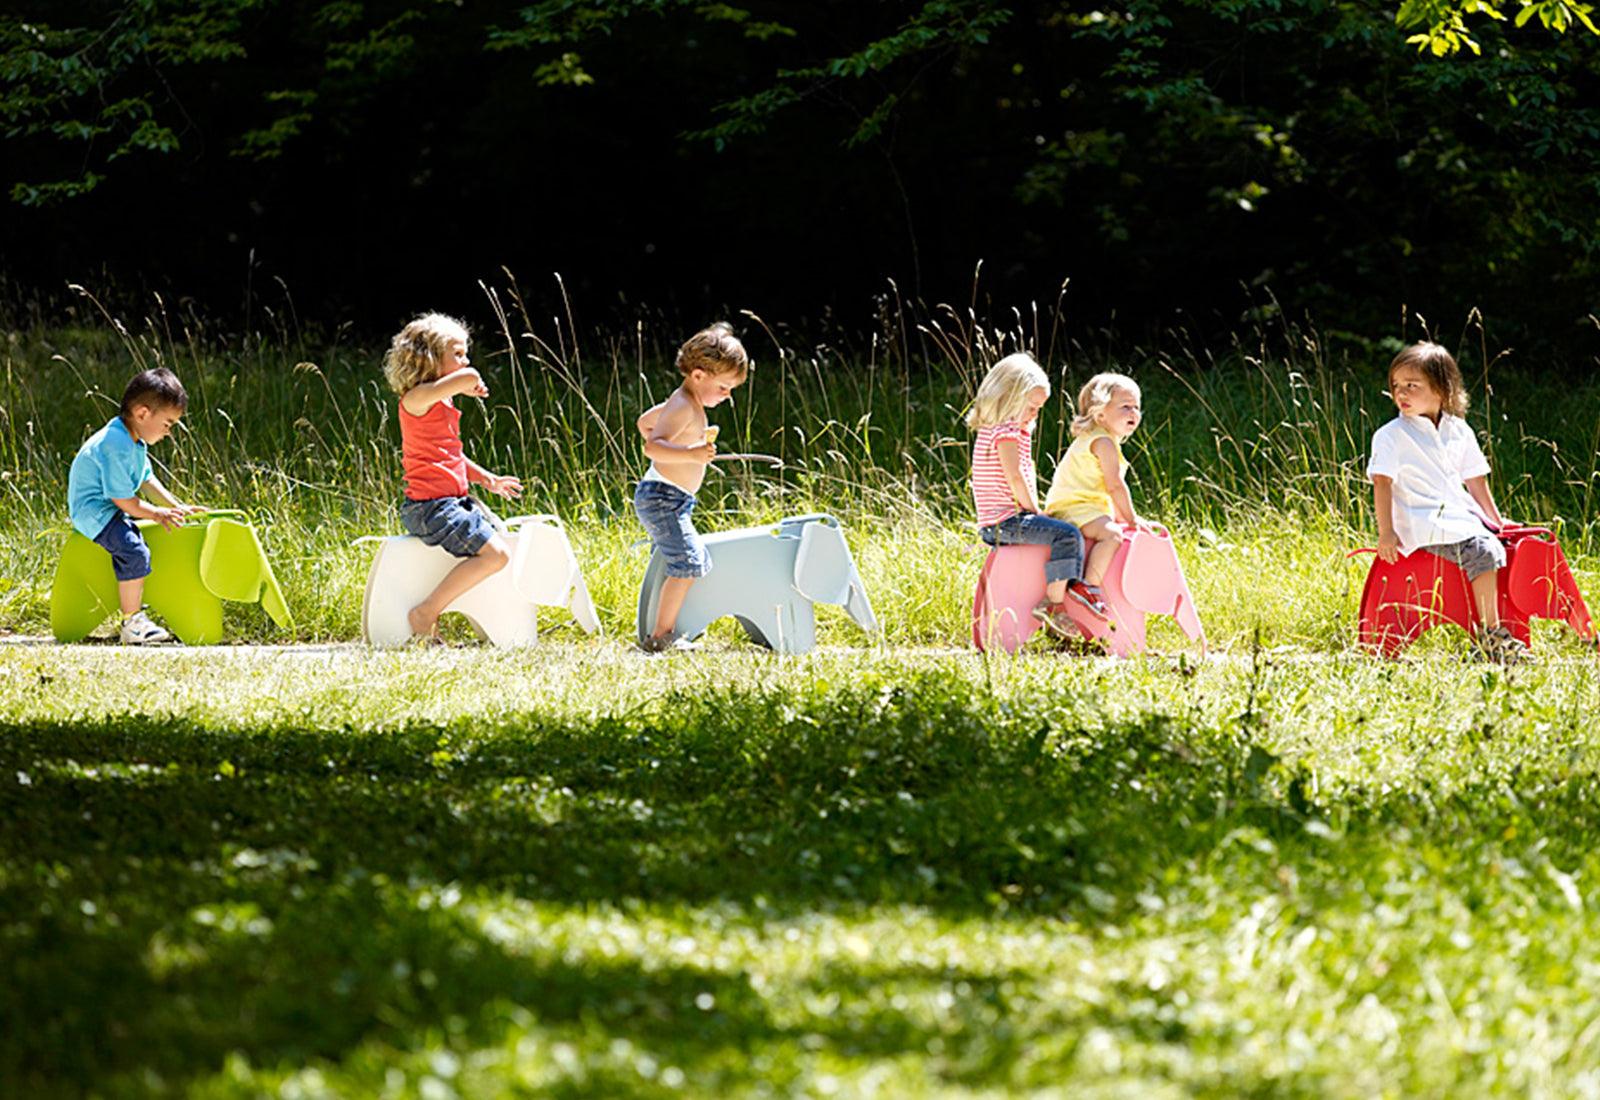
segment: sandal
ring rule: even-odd
[[[1032,617],[1040,622],[1049,633],[1060,639],[1070,638],[1078,633],[1063,604],[1053,604],[1046,599],[1039,602],[1032,610]]]
[[[1104,620],[1110,620],[1110,609],[1104,601],[1102,592],[1099,586],[1088,584],[1080,580],[1072,580],[1067,583],[1066,596],[1098,618]]]

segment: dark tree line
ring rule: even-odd
[[[1592,343],[1600,273],[1600,51],[1585,5],[1556,0],[1486,4],[1312,0],[1127,0],[1113,7],[1059,0],[745,0],[33,0],[0,21],[0,161],[9,201],[0,219],[5,274],[44,291],[101,274],[198,295],[221,309],[281,278],[306,314],[382,327],[423,304],[476,309],[476,281],[507,267],[527,281],[559,270],[593,315],[624,294],[694,316],[739,305],[790,318],[833,306],[860,312],[891,276],[905,293],[965,301],[976,260],[996,301],[1050,300],[1068,276],[1073,316],[1133,333],[1173,321],[1225,330],[1269,297],[1334,329],[1392,331],[1401,303],[1444,320],[1481,306],[1507,339],[1579,355]]]

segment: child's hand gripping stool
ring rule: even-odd
[[[634,506],[653,546],[665,559],[667,577],[660,592],[656,623],[642,646],[648,652],[694,648],[694,644],[677,635],[677,617],[695,580],[711,571],[710,557],[690,518],[707,467],[716,455],[716,426],[708,426],[705,409],[723,403],[747,377],[750,365],[746,351],[727,324],[718,322],[695,334],[681,347],[675,363],[684,380],[671,396],[641,415],[636,424],[645,441],[644,452],[652,464],[635,491]]]
[[[144,582],[151,571],[150,551],[133,520],[151,519],[170,529],[179,526],[186,516],[204,512],[203,508],[178,502],[154,475],[148,457],[148,446],[167,437],[187,409],[187,392],[172,371],[158,367],[136,375],[127,386],[117,415],[85,442],[76,455],[69,473],[69,514],[74,528],[111,553],[121,613],[120,641],[125,644],[142,644],[169,640],[170,633],[152,622],[142,609]],[[154,506],[138,498],[142,492],[162,503]]]
[[[1045,512],[1078,525],[1085,538],[1095,541],[1084,570],[1085,585],[1098,600],[1105,573],[1127,530],[1149,526],[1135,514],[1126,480],[1128,466],[1120,447],[1142,421],[1141,396],[1138,384],[1124,374],[1106,372],[1095,375],[1079,390],[1076,413],[1070,425],[1074,440],[1056,468],[1046,500]]]
[[[512,500],[522,494],[520,479],[487,471],[466,457],[459,433],[460,413],[452,401],[455,396],[487,397],[488,388],[468,359],[469,335],[463,323],[441,314],[428,314],[411,321],[394,338],[384,364],[386,379],[398,397],[406,496],[400,508],[403,527],[427,545],[440,547],[461,560],[422,603],[411,609],[407,618],[414,637],[436,638],[438,617],[455,599],[509,564],[510,552],[493,516],[468,493],[469,482],[480,484],[493,493]]]
[[[1424,342],[1403,349],[1390,364],[1387,388],[1400,414],[1375,432],[1367,471],[1374,488],[1375,515],[1379,529],[1378,557],[1389,564],[1421,548],[1460,566],[1470,582],[1481,628],[1476,644],[1487,659],[1508,663],[1524,659],[1527,648],[1500,622],[1497,572],[1507,564],[1506,550],[1494,533],[1508,524],[1499,513],[1488,484],[1490,468],[1465,417],[1468,402],[1462,377],[1454,358],[1440,345]]]
[[[1070,598],[1103,619],[1109,614],[1103,601],[1083,584],[1083,536],[1075,524],[1040,514],[1036,496],[1037,475],[1032,452],[1032,435],[1039,410],[1051,393],[1047,375],[1029,355],[1019,353],[1002,358],[986,373],[967,417],[968,426],[976,430],[971,471],[973,493],[981,539],[990,546],[1021,544],[1048,545],[1051,549],[1045,568],[1045,597],[1033,610],[1034,617],[1053,633],[1064,638],[1073,630],[1064,603]]]

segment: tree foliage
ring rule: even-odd
[[[1311,307],[1369,291],[1418,304],[1439,291],[1489,305],[1505,279],[1535,280],[1551,289],[1537,306],[1567,324],[1589,311],[1600,264],[1600,74],[1591,7],[1568,0],[1127,0],[1113,7],[1075,0],[823,0],[508,0],[460,5],[450,0],[37,0],[36,11],[0,25],[0,122],[10,198],[30,208],[80,207],[103,188],[134,196],[176,179],[207,190],[197,214],[241,204],[275,210],[313,174],[341,187],[369,187],[373,172],[406,174],[406,188],[371,200],[420,210],[529,197],[643,237],[671,234],[616,215],[619,194],[547,170],[576,148],[674,166],[650,184],[674,208],[702,202],[775,246],[807,240],[782,224],[811,203],[828,205],[840,240],[877,250],[876,270],[927,269],[930,283],[1000,253],[1018,270],[1041,265],[1176,304],[1214,302],[1194,260],[1214,256],[1231,280],[1275,287]],[[730,158],[763,171],[759,198],[714,170]],[[460,163],[474,164],[476,192],[440,183]]]

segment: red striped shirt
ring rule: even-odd
[[[1020,471],[1023,481],[1030,486],[1036,486],[1036,470],[1032,453],[1032,422],[1025,425],[1015,421],[1008,421],[979,429],[973,446],[971,481],[979,527],[991,526],[1017,513],[1021,509],[1007,480],[1000,461],[997,445],[1001,440],[1011,440],[1017,443]]]

